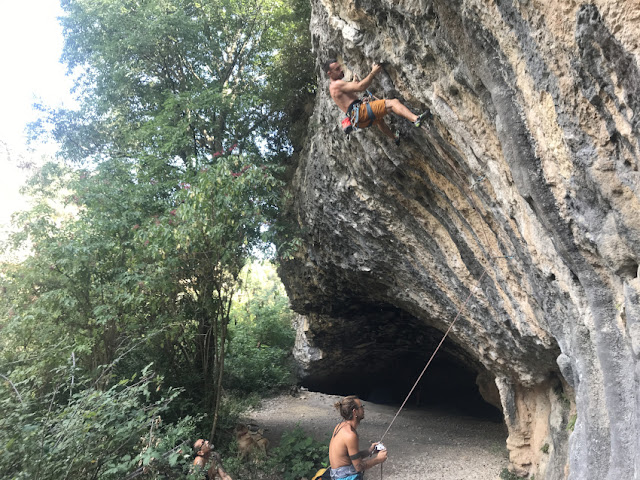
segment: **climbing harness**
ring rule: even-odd
[[[362,99],[358,99],[351,103],[347,109],[346,116],[341,122],[343,130],[347,135],[359,129],[362,129],[370,127],[376,119],[376,117],[369,103],[372,98],[377,99],[368,89]],[[365,105],[369,122],[365,125],[359,125],[359,118],[360,106],[365,103]]]

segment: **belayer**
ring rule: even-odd
[[[347,118],[343,122],[343,128],[346,133],[350,133],[352,127],[365,128],[375,124],[384,134],[398,142],[398,138],[390,129],[382,118],[390,112],[407,119],[417,127],[421,126],[425,120],[432,116],[429,110],[418,116],[413,113],[397,99],[387,99],[364,102],[358,98],[358,93],[365,92],[375,77],[383,68],[380,64],[374,63],[371,71],[363,80],[347,82],[342,80],[345,74],[339,62],[333,58],[325,63],[324,68],[330,80],[330,95],[339,108],[346,114]]]
[[[332,480],[362,480],[365,471],[387,460],[387,449],[379,442],[372,443],[370,447],[364,450],[359,450],[359,440],[357,429],[360,423],[365,417],[365,406],[357,396],[352,395],[343,398],[333,406],[339,411],[343,420],[334,429],[329,447],[330,475]]]

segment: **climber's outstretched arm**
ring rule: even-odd
[[[343,93],[357,93],[366,91],[371,84],[375,76],[382,70],[382,66],[380,64],[374,63],[371,71],[364,79],[359,81],[345,82],[341,82],[340,87]]]

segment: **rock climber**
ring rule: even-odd
[[[376,100],[368,102],[370,109],[367,109],[367,104],[358,98],[358,93],[366,91],[375,77],[382,69],[382,65],[374,63],[371,71],[363,80],[347,82],[343,80],[345,74],[338,60],[332,59],[325,63],[324,68],[330,80],[330,95],[339,108],[353,121],[357,109],[357,128],[365,128],[374,124],[386,135],[398,142],[398,138],[390,129],[382,118],[390,112],[407,119],[417,127],[421,126],[425,120],[432,116],[429,110],[418,116],[413,113],[397,99],[390,99]],[[372,112],[374,117],[370,118]]]
[[[364,471],[387,460],[387,450],[377,448],[378,442],[372,444],[368,449],[360,451],[357,429],[360,423],[365,417],[364,405],[358,397],[352,395],[342,399],[333,406],[339,411],[343,419],[334,429],[329,448],[329,455],[332,480],[362,480]]]
[[[195,455],[193,463],[195,470],[203,472],[205,480],[213,480],[217,479],[226,480],[233,480],[225,471],[222,466],[220,455],[216,452],[213,451],[209,441],[201,439],[197,439],[194,443],[193,447]]]

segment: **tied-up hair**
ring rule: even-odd
[[[344,398],[338,402],[335,403],[334,406],[340,413],[341,416],[346,420],[351,420],[353,417],[353,410],[360,408],[355,400],[359,400],[358,396],[352,395]]]

